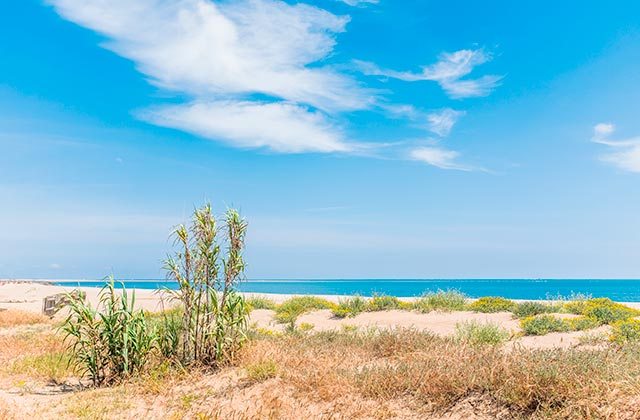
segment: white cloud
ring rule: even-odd
[[[362,6],[368,4],[378,4],[380,0],[337,0],[343,2],[351,6]]]
[[[246,148],[268,148],[276,152],[291,153],[310,151],[315,152],[347,152],[353,150],[344,141],[341,131],[334,126],[321,114],[291,103],[267,103],[232,101],[218,101],[216,102],[196,102],[191,104],[160,107],[146,111],[141,117],[146,120],[159,125],[183,130],[207,138],[220,138],[237,147]]]
[[[615,132],[615,126],[610,123],[600,123],[594,126],[594,133],[592,141],[599,144],[605,145],[614,150],[613,152],[603,154],[599,157],[603,161],[611,164],[623,170],[633,172],[640,172],[640,137],[631,138],[622,140],[610,140],[609,136]]]
[[[448,108],[447,108],[437,112],[431,113],[427,115],[429,130],[441,137],[445,137],[448,136],[458,119],[466,113],[463,111],[458,111]]]
[[[409,157],[413,160],[420,161],[442,169],[450,169],[467,171],[471,171],[473,168],[457,163],[456,161],[460,154],[455,151],[437,147],[420,147],[414,149],[409,152]]]
[[[156,125],[173,128],[241,148],[260,148],[282,153],[300,153],[304,152],[370,154],[372,149],[379,150],[395,146],[349,141],[335,117],[341,113],[377,107],[392,116],[400,116],[445,138],[463,112],[449,109],[428,113],[411,105],[381,104],[376,91],[365,88],[353,75],[323,63],[333,52],[338,34],[345,31],[350,17],[338,16],[314,6],[277,0],[247,0],[229,1],[195,0],[47,0],[63,18],[102,34],[106,39],[103,46],[134,62],[137,68],[154,85],[185,98],[183,103],[162,104],[136,112],[137,117]],[[463,50],[441,54],[437,63],[424,67],[420,74],[379,70],[374,64],[360,63],[371,74],[381,74],[405,80],[434,80],[452,97],[480,96],[488,93],[499,81],[499,76],[485,76],[474,79],[464,79],[475,67],[492,59],[482,50]],[[458,152],[435,148],[417,148],[410,157],[447,169],[466,169],[454,162]],[[340,0],[352,6],[378,2],[378,0]]]
[[[212,102],[210,109],[219,118],[226,103],[238,127],[231,127],[231,121],[212,123],[213,115],[208,115],[202,106],[169,107],[162,112],[155,112],[154,123],[174,127],[180,125],[176,115],[189,119],[199,129],[189,130],[212,133],[206,137],[248,147],[253,144],[279,151],[345,151],[333,128],[323,135],[316,131],[328,126],[321,121],[322,116],[301,105],[283,105],[282,101],[310,106],[329,113],[369,108],[375,100],[371,92],[361,87],[355,79],[328,66],[317,65],[331,53],[335,45],[335,35],[345,30],[349,17],[337,16],[316,7],[302,4],[291,5],[279,0],[247,0],[217,3],[207,0],[48,0],[62,17],[102,34],[108,39],[104,46],[122,56],[132,60],[140,71],[156,86],[190,96],[198,102]],[[295,129],[276,132],[269,127],[263,127],[266,133],[256,140],[248,136],[261,131],[261,126],[249,131],[248,126],[264,122],[263,117],[269,113],[278,115],[275,125],[286,126],[288,122]],[[274,98],[272,104],[265,104],[263,99],[252,107],[248,106],[249,97],[257,94]],[[240,111],[246,117],[258,117],[255,121],[238,118]],[[313,134],[305,138],[295,138],[302,128],[302,134]],[[163,115],[170,119],[162,122]]]
[[[383,69],[372,63],[360,61],[355,62],[357,66],[364,74],[389,77],[411,82],[418,81],[436,81],[451,98],[462,98],[484,96],[488,95],[500,82],[503,76],[487,75],[474,79],[462,79],[471,73],[476,66],[486,63],[492,59],[491,55],[486,53],[481,49],[477,50],[461,50],[451,53],[444,53],[440,54],[438,62],[432,65],[423,67],[421,73],[405,72]]]

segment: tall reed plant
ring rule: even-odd
[[[207,204],[194,212],[190,226],[180,225],[173,232],[174,244],[177,248],[175,255],[168,257],[165,264],[168,279],[177,282],[179,289],[169,292],[172,299],[180,303],[183,311],[180,324],[176,323],[167,318],[164,327],[165,335],[173,340],[170,345],[160,343],[165,352],[174,352],[173,356],[186,365],[195,363],[215,367],[223,364],[232,359],[246,337],[248,313],[248,306],[236,288],[244,273],[245,263],[242,255],[247,227],[247,223],[236,210],[230,209],[225,213],[223,225],[219,226],[212,212],[211,206]]]

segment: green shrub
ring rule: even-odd
[[[369,301],[366,310],[371,312],[378,311],[383,311],[397,309],[410,309],[412,305],[410,303],[401,301],[400,299],[394,296],[382,295],[376,295]]]
[[[541,302],[534,302],[528,301],[526,302],[519,303],[514,306],[513,311],[514,315],[519,318],[523,318],[547,313],[559,312],[560,308],[559,306]]]
[[[584,304],[582,315],[596,319],[603,324],[610,324],[619,321],[628,319],[640,315],[640,311],[637,310],[613,301],[607,298],[588,299]]]
[[[582,315],[584,311],[586,302],[589,299],[581,297],[578,297],[566,302],[562,305],[562,311],[568,313],[578,315]]]
[[[265,297],[255,296],[250,298],[246,299],[246,302],[248,306],[250,311],[256,309],[260,309],[275,310],[277,306],[274,301]]]
[[[489,313],[501,312],[508,311],[512,311],[515,305],[514,301],[500,297],[481,297],[472,303],[468,305],[468,309],[478,312]]]
[[[599,324],[609,324],[617,321],[624,320],[640,315],[640,311],[613,301],[607,298],[600,298],[586,299],[582,298],[573,300],[564,304],[562,309],[566,312],[581,315],[598,320]]]
[[[565,332],[571,330],[571,325],[566,321],[552,315],[538,315],[536,316],[528,317],[521,320],[521,327],[525,335],[544,335],[553,332]]]
[[[611,340],[620,344],[631,341],[640,341],[640,320],[636,319],[628,319],[624,320],[618,321],[612,324],[612,332],[610,338]]]
[[[509,339],[510,333],[499,325],[492,323],[481,323],[474,321],[466,321],[461,323],[456,323],[456,338],[462,341],[475,345],[487,344],[492,345],[496,345],[504,342]]]
[[[601,324],[597,319],[583,316],[579,317],[565,320],[570,326],[571,330],[578,331],[586,330],[595,328],[601,325]]]
[[[368,303],[364,298],[357,296],[345,299],[340,299],[336,308],[332,312],[334,316],[341,318],[352,317],[357,315],[362,312],[366,311]]]
[[[336,304],[325,299],[313,296],[297,296],[292,298],[291,298],[276,307],[276,311],[275,320],[280,323],[286,323],[293,324],[298,317],[304,313],[312,310],[325,309],[335,310],[338,306]]]
[[[443,311],[454,311],[463,310],[466,302],[466,296],[461,292],[453,290],[444,291],[440,290],[436,292],[429,292],[416,300],[413,305],[415,309],[421,312],[429,312],[434,310]]]
[[[94,308],[83,300],[69,295],[70,313],[61,328],[66,333],[65,338],[71,358],[71,362],[83,376],[87,375],[95,387],[120,380],[140,371],[144,368],[156,340],[156,333],[148,324],[143,311],[135,309],[135,292],[130,300],[123,283],[121,293],[116,293],[113,278],[102,289],[99,294],[99,308]]]

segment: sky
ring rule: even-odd
[[[248,279],[337,278],[640,278],[640,2],[629,0],[610,2],[584,0],[521,2],[508,1],[278,0],[23,0],[4,4],[0,19],[0,278],[162,278],[162,261],[173,248],[168,235],[175,225],[187,221],[194,208],[210,201],[219,215],[228,207],[238,208],[249,223],[246,254]]]

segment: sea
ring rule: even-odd
[[[453,290],[459,291],[472,298],[487,296],[499,296],[512,299],[546,299],[569,298],[578,295],[593,297],[607,297],[617,301],[632,302],[640,302],[640,279],[316,279],[312,280],[246,280],[239,283],[239,291],[266,294],[323,295],[359,295],[365,297],[377,295],[390,295],[400,297],[415,297],[431,292]],[[163,280],[127,280],[117,280],[129,288],[152,289],[177,289],[177,283]],[[105,285],[105,280],[63,280],[54,283],[67,286],[90,286],[99,287]]]

